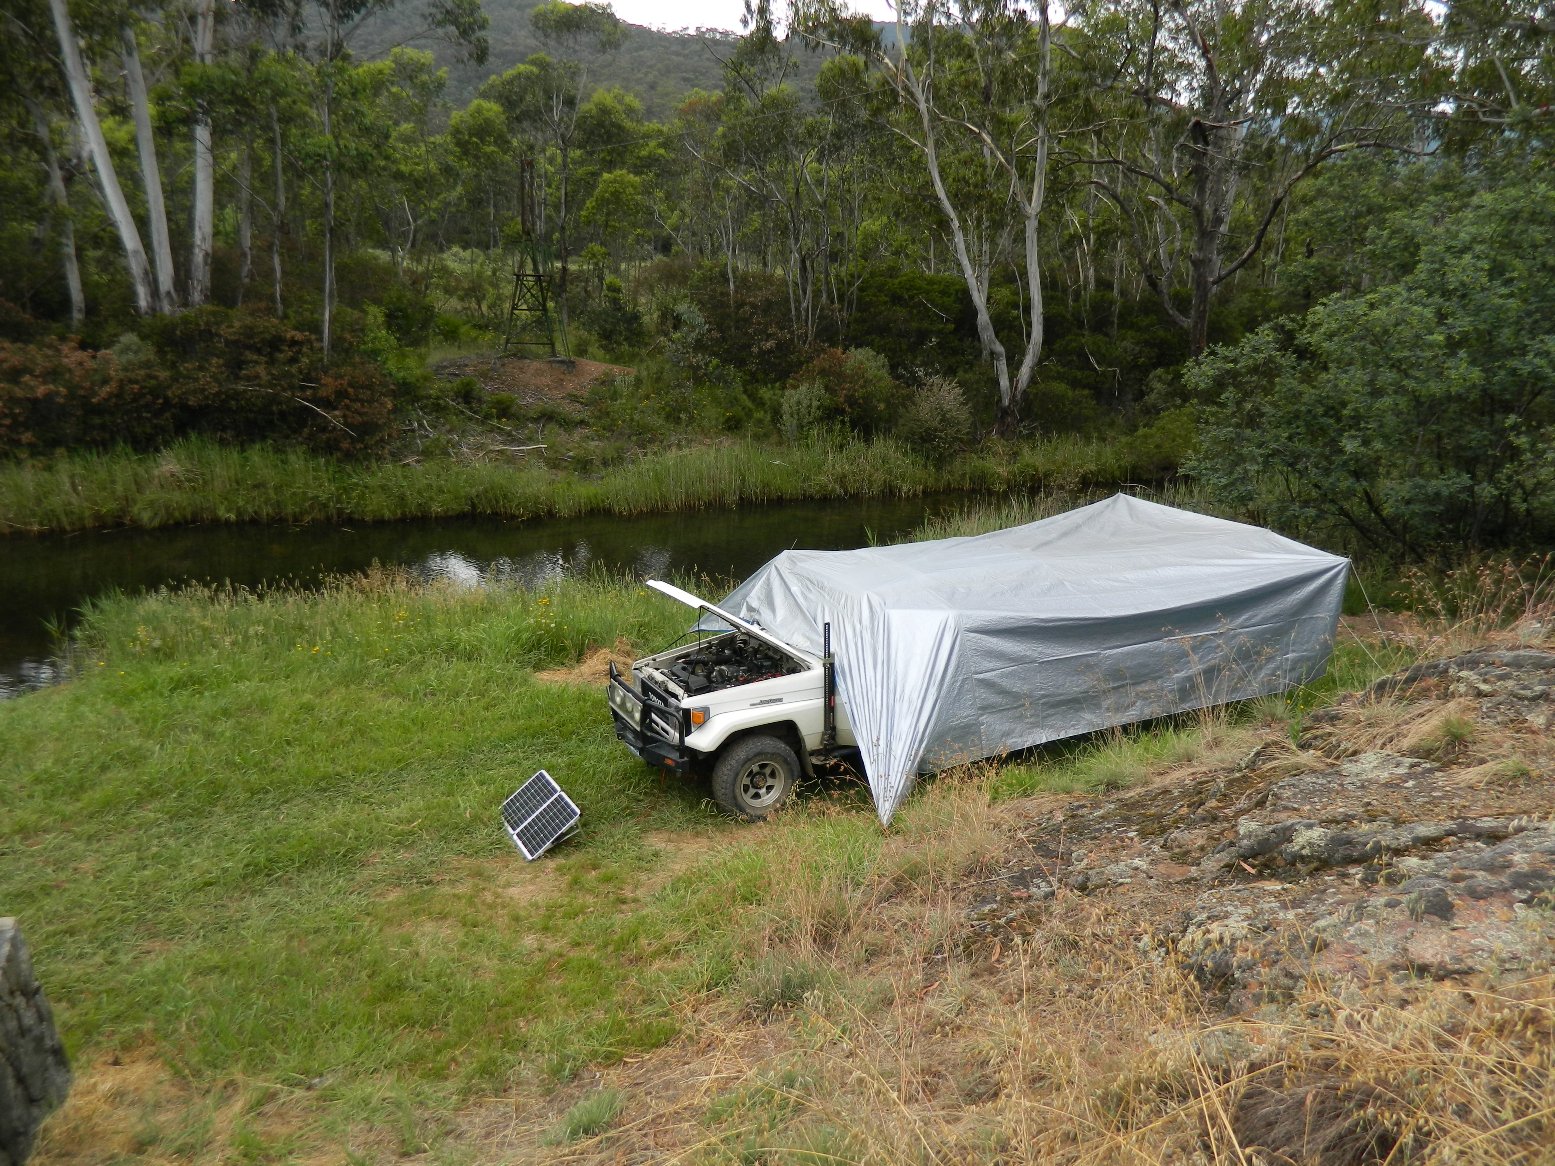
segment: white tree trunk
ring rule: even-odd
[[[121,240],[138,311],[143,315],[155,313],[158,309],[149,264],[139,231],[121,187],[94,107],[87,73],[69,16],[66,0],[49,0],[52,18],[60,45],[63,65],[79,132],[86,145],[107,211]]]
[[[138,46],[133,28],[127,24],[121,28],[122,56],[142,174],[152,248],[153,273],[159,312],[169,313],[177,309],[176,280],[159,167],[149,110],[149,98],[138,53]]]
[[[237,230],[239,254],[239,270],[236,302],[241,306],[253,268],[253,202],[252,179],[253,145],[251,135],[245,135],[239,160],[238,191],[239,200]]]
[[[286,205],[286,188],[284,170],[283,139],[278,107],[273,101],[270,107],[272,138],[272,166],[274,186],[274,197],[271,204],[271,250],[273,285],[273,300],[276,318],[284,319],[282,237],[285,225]]]
[[[194,130],[193,219],[191,255],[188,288],[188,304],[198,306],[209,299],[214,215],[214,161],[210,112],[205,102],[201,100],[196,106]],[[197,0],[193,50],[196,64],[207,65],[212,63],[215,25],[214,0]]]
[[[1039,41],[1037,87],[1031,103],[1037,118],[1029,140],[1036,146],[1029,177],[1023,177],[1023,152],[1005,153],[986,130],[956,117],[950,121],[973,132],[980,140],[985,160],[992,158],[1008,173],[1015,202],[1021,210],[1028,296],[1024,348],[1015,377],[1011,376],[1007,351],[995,331],[988,308],[992,263],[1008,241],[1007,226],[997,236],[981,231],[975,260],[964,224],[943,180],[935,124],[942,119],[932,100],[934,68],[931,45],[926,76],[920,77],[905,48],[909,40],[899,8],[897,20],[897,52],[895,61],[882,61],[895,72],[898,92],[910,100],[918,116],[921,140],[914,142],[923,153],[935,195],[949,227],[954,255],[974,307],[980,345],[997,378],[1000,404],[999,428],[1007,433],[1014,428],[1044,343],[1044,306],[1041,282],[1039,221],[1045,200],[1050,133],[1047,120],[1048,88],[1051,66],[1051,20],[1048,0],[1036,0]]]
[[[919,115],[923,138],[922,147],[936,197],[950,227],[954,254],[973,304],[980,345],[993,364],[999,391],[1001,415],[1012,408],[1012,388],[1006,352],[993,327],[983,282],[970,254],[963,225],[942,179],[932,115],[927,96],[911,73],[909,64],[907,82]]]
[[[1047,0],[1039,0],[1039,68],[1037,104],[1039,111],[1035,134],[1036,149],[1028,197],[1019,199],[1024,221],[1025,264],[1028,289],[1028,332],[1025,352],[1012,387],[1013,408],[1017,411],[1027,391],[1045,341],[1045,309],[1041,276],[1039,224],[1045,203],[1047,170],[1050,139],[1047,111],[1048,80],[1051,67],[1051,23]],[[1021,192],[1018,173],[1014,176],[1017,195]]]
[[[323,293],[321,339],[323,359],[327,365],[331,357],[333,316],[335,296],[334,246],[335,190],[335,145],[332,126],[334,81],[334,62],[332,57],[326,64],[327,69],[322,110],[322,128],[327,150],[323,170]]]
[[[49,192],[61,215],[60,238],[61,259],[70,301],[70,317],[73,327],[79,327],[84,320],[85,304],[75,242],[73,218],[68,196],[53,143],[52,128],[41,103],[27,97],[26,102],[34,124],[34,128],[42,143]]]

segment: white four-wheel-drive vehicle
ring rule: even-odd
[[[765,818],[787,798],[801,774],[813,771],[813,765],[855,745],[851,728],[835,702],[830,661],[783,642],[759,627],[668,583],[654,580],[647,584],[733,630],[690,633],[692,641],[635,661],[628,676],[611,666],[608,697],[618,737],[644,761],[673,770],[708,774],[715,802],[725,811],[743,819]]]
[[[709,772],[717,804],[741,818],[765,817],[787,797],[796,779],[819,761],[856,746],[849,760],[866,775],[881,821],[888,822],[920,774],[1078,734],[1290,689],[1322,673],[1331,651],[1348,575],[1348,561],[1263,529],[1121,495],[1047,519],[983,535],[844,551],[785,550],[716,606],[662,582],[649,585],[701,612],[692,641],[635,662],[628,677],[612,672],[608,697],[619,737],[644,760],[673,770]]]

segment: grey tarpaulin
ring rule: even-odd
[[[1051,518],[978,536],[845,551],[787,551],[763,566],[719,605],[809,652],[821,652],[823,623],[831,622],[839,697],[855,731],[880,819],[888,823],[919,773],[1110,726],[1284,690],[1321,674],[1331,652],[1349,561],[1258,528],[1120,495]]]

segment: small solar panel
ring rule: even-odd
[[[532,861],[557,842],[575,830],[581,816],[577,807],[545,770],[540,770],[503,803],[501,812],[504,828],[526,859]]]

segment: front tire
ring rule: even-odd
[[[789,745],[775,736],[757,735],[739,739],[721,752],[714,767],[711,784],[714,801],[726,813],[745,821],[761,820],[769,816],[787,800],[793,790],[800,768],[797,756]]]

